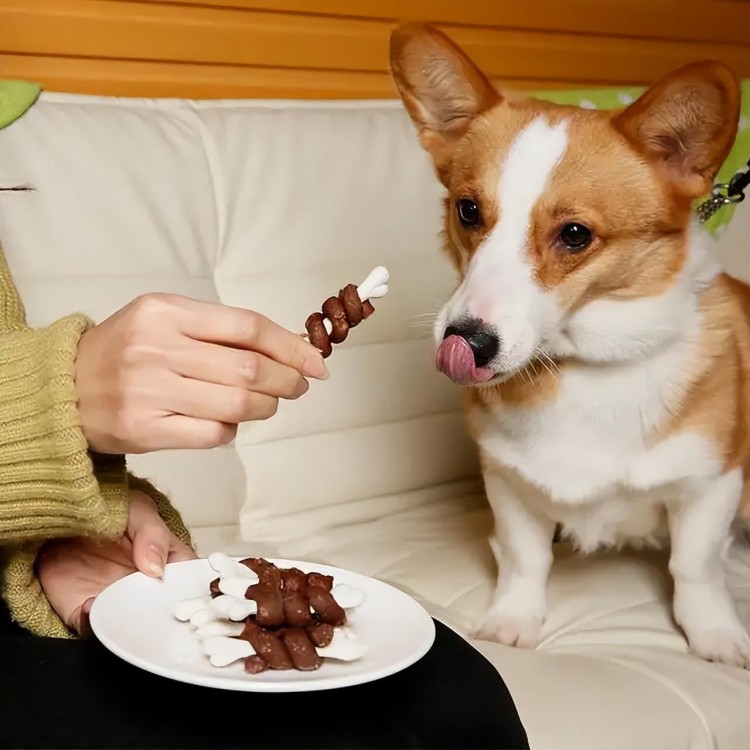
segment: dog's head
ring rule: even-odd
[[[447,191],[444,230],[448,250],[462,282],[437,319],[437,366],[457,383],[471,385],[501,381],[521,371],[539,356],[598,356],[596,351],[583,352],[587,331],[608,322],[589,312],[595,301],[657,298],[669,288],[685,262],[692,200],[707,193],[734,140],[739,114],[739,88],[731,71],[714,61],[689,65],[662,79],[627,109],[615,112],[594,111],[502,96],[463,51],[439,31],[424,25],[406,24],[397,28],[391,38],[391,67],[396,86]]]

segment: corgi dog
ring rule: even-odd
[[[490,606],[476,625],[475,636],[513,646],[534,647],[540,640],[555,529],[582,552],[625,545],[669,545],[674,617],[692,652],[704,658],[750,669],[750,641],[725,584],[722,559],[750,493],[750,287],[722,272],[712,256],[705,232],[694,222],[692,203],[708,192],[734,141],[739,118],[739,86],[732,72],[717,62],[693,63],[661,79],[629,107],[608,113],[500,94],[470,58],[444,34],[426,25],[408,23],[396,27],[390,42],[390,69],[400,96],[445,190],[444,244],[460,282],[436,319],[436,368],[465,389],[468,430],[478,445],[485,488],[495,521],[491,543],[500,571]]]

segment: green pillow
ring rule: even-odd
[[[16,80],[9,80],[0,79],[0,129],[8,126],[24,114],[37,100],[43,88],[39,84]]]

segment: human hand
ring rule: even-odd
[[[53,609],[68,627],[80,634],[86,634],[88,630],[88,616],[95,597],[110,584],[138,570],[152,577],[161,577],[165,563],[196,558],[194,551],[171,533],[159,515],[153,500],[141,491],[129,491],[129,516],[125,534],[116,541],[105,541],[88,538],[60,539],[49,542],[43,547],[37,562],[38,576],[44,593]]]
[[[326,378],[328,373],[320,352],[307,342],[256,312],[164,294],[151,294],[140,297],[83,335],[79,345],[75,377],[79,410],[84,434],[92,450],[102,453],[141,453],[170,448],[209,448],[231,442],[240,422],[270,418],[276,411],[279,398],[296,399],[308,390],[307,377]]]

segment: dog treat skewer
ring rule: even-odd
[[[389,272],[383,267],[376,267],[358,287],[353,284],[348,285],[335,296],[329,297],[324,303],[320,311],[310,315],[305,324],[308,340],[322,353],[324,358],[330,356],[333,344],[342,343],[347,337],[349,330],[371,315],[374,310],[371,300],[385,296],[388,291]]]

